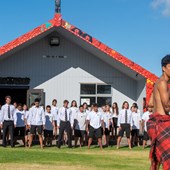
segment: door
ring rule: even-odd
[[[33,102],[34,104],[34,101],[37,97],[40,101],[40,105],[46,106],[45,105],[45,94],[43,89],[29,89],[27,92],[27,106],[30,107]]]

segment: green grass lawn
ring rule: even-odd
[[[79,148],[73,149],[69,149],[65,147],[58,149],[56,147],[48,148],[48,147],[42,150],[37,146],[32,147],[34,148],[29,149],[21,147],[11,148],[4,148],[0,147],[0,170],[11,170],[15,169],[20,170],[40,169],[39,170],[45,169],[52,170],[58,169],[65,170],[65,169],[70,170],[97,170],[95,169],[104,170],[133,170],[148,170],[150,165],[148,157],[149,153],[149,149],[143,150],[140,148],[135,148],[131,150],[127,148],[122,148],[118,150],[114,147],[105,148],[102,152],[100,149],[92,146],[91,150],[87,150],[86,147],[81,149]]]

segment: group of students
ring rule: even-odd
[[[87,103],[84,104],[77,107],[77,103],[74,99],[71,103],[71,105],[69,108],[69,101],[64,99],[63,107],[59,108],[57,105],[57,101],[55,98],[52,102],[52,106],[48,105],[46,107],[40,106],[40,100],[36,99],[29,109],[28,109],[26,105],[16,104],[11,104],[11,96],[6,96],[5,100],[6,104],[1,107],[0,112],[0,131],[3,130],[3,141],[2,143],[3,147],[7,147],[7,141],[10,135],[10,141],[11,147],[14,147],[16,142],[19,138],[23,140],[25,147],[31,147],[35,135],[38,134],[40,145],[42,149],[45,146],[52,146],[52,141],[57,139],[57,147],[60,148],[62,144],[66,144],[67,142],[69,148],[72,148],[72,137],[74,133],[75,147],[77,147],[78,141],[80,146],[87,145],[89,150],[94,138],[97,139],[99,147],[102,149],[104,144],[104,146],[109,146],[110,142],[110,137],[114,138],[117,142],[117,149],[119,149],[121,140],[124,135],[124,131],[126,133],[127,140],[130,150],[132,146],[139,145],[139,139],[140,135],[143,135],[143,148],[145,147],[147,140],[149,140],[147,133],[146,123],[149,119],[150,114],[152,114],[152,108],[149,107],[147,111],[141,115],[141,114],[136,103],[133,104],[131,108],[129,108],[129,104],[126,100],[123,104],[120,111],[116,102],[111,106],[107,104],[99,108],[97,104],[92,104],[89,110]]]

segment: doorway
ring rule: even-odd
[[[17,102],[17,103],[26,104],[27,98],[27,90],[30,88],[27,86],[1,86],[0,89],[0,104],[2,104],[2,106],[5,102],[5,96],[9,95],[10,96],[12,97],[12,103]]]

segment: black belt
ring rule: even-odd
[[[4,122],[15,122],[12,120],[4,120]]]

